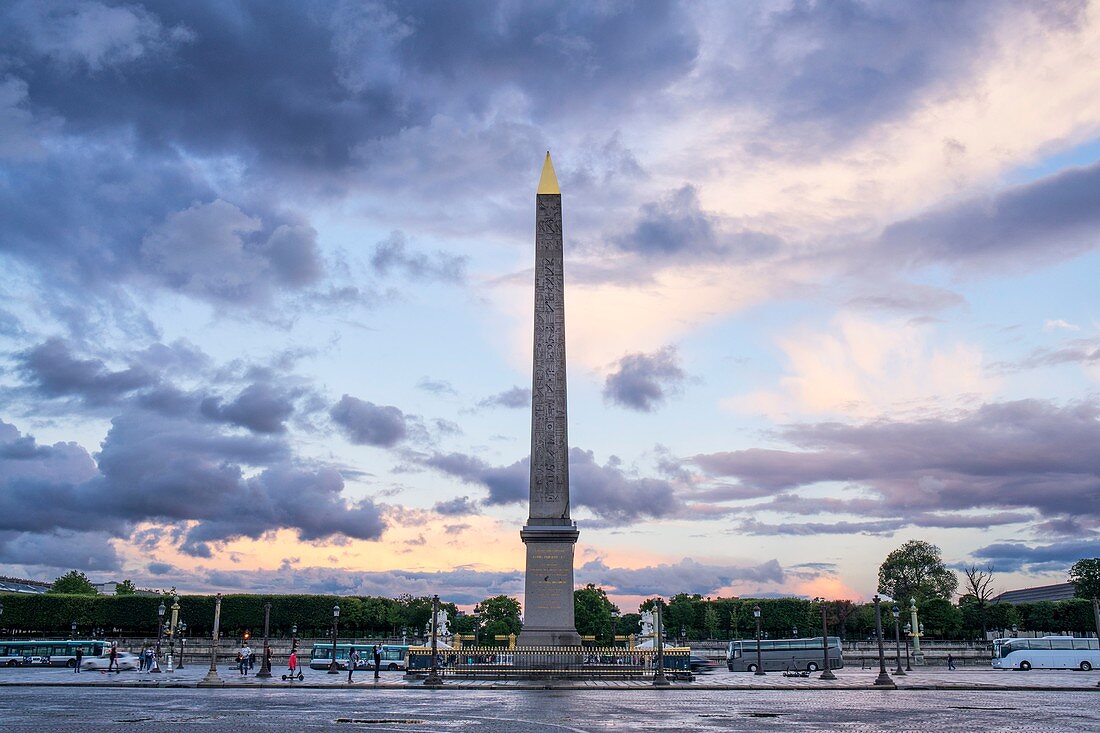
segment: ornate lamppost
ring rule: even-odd
[[[894,619],[895,630],[896,660],[896,668],[894,672],[894,676],[905,676],[905,672],[902,667],[901,662],[900,626],[899,628],[900,610],[896,602],[890,610]]]
[[[911,598],[909,609],[910,613],[910,621],[913,631],[912,639],[913,649],[913,664],[920,666],[924,666],[924,658],[920,646],[920,639],[923,634],[923,625],[919,623],[915,598]]]
[[[166,612],[166,608],[163,601],[159,604],[157,611],[158,618],[157,627],[158,634],[154,651],[154,668],[150,670],[150,673],[161,673],[159,662],[161,651],[161,642],[163,637],[164,625],[164,617]]]
[[[187,625],[184,621],[180,620],[178,623],[178,630],[180,637],[180,649],[179,662],[176,668],[177,670],[184,669],[185,642]]]
[[[219,592],[215,598],[215,608],[214,621],[212,630],[211,653],[211,657],[209,670],[207,674],[199,684],[201,686],[221,686],[223,682],[218,675],[216,666],[217,660],[220,622],[220,613],[222,600],[222,596]]]
[[[337,644],[338,622],[340,612],[340,608],[337,603],[332,610],[333,615],[332,646],[332,658],[328,670],[328,674],[338,674],[339,670],[337,660]]]
[[[830,666],[828,650],[829,644],[827,622],[827,608],[823,601],[821,606],[822,624],[823,652],[823,671],[819,678],[825,680],[833,680],[837,679]]]
[[[875,610],[876,633],[879,661],[879,674],[874,683],[875,686],[887,686],[896,687],[895,683],[890,677],[886,670],[883,637],[880,597],[876,594],[873,598]]]
[[[656,625],[655,630],[656,637],[655,641],[656,661],[653,683],[654,687],[669,687],[670,683],[664,673],[664,650],[663,603],[663,599],[658,599],[654,608]]]
[[[615,647],[617,638],[617,624],[620,617],[620,613],[618,609],[614,609],[611,613],[612,631],[610,643],[610,647]]]
[[[70,636],[70,640],[76,640],[77,623],[74,619],[71,623],[70,630],[71,631]]]
[[[424,686],[437,687],[442,685],[443,681],[439,673],[438,660],[438,625],[439,599],[438,595],[433,595],[432,604],[432,615],[430,621],[430,642],[431,664],[429,674],[424,681]]]
[[[756,633],[757,663],[754,675],[766,675],[762,663],[761,640],[761,610],[759,605],[755,605],[752,612],[755,620]]]

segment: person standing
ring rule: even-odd
[[[81,667],[83,658],[83,651],[82,647],[77,647],[75,651],[75,666],[74,673],[78,673],[81,671]]]
[[[360,654],[353,645],[349,650],[348,667],[348,683],[352,683],[352,675],[360,660]]]
[[[948,670],[956,670],[955,661],[953,655],[949,653],[947,658],[947,662]]]
[[[375,643],[372,650],[373,651],[374,671],[374,678],[377,679],[379,678],[381,659],[381,646],[379,643]]]
[[[117,644],[113,643],[112,644],[109,651],[109,665],[107,669],[108,674],[112,668],[116,671],[116,674],[120,672],[118,658],[118,653]]]
[[[288,661],[288,665],[290,674],[289,676],[292,681],[296,677],[298,661],[297,656],[297,648],[293,646]]]
[[[139,668],[139,672],[144,671],[146,666],[146,647],[143,646],[139,653],[138,658]]]

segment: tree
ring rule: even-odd
[[[51,587],[49,592],[79,595],[97,595],[98,591],[84,573],[76,570],[72,570],[64,575],[57,578]]]
[[[116,585],[115,592],[116,595],[132,595],[136,594],[137,590],[131,579],[126,579]]]
[[[990,563],[983,570],[972,564],[964,569],[964,594],[973,597],[978,624],[981,631],[981,639],[985,640],[987,633],[987,607],[993,596],[992,583],[994,571],[994,566]]]
[[[705,634],[705,638],[710,639],[714,639],[718,637],[719,623],[719,618],[718,613],[713,603],[708,602],[704,613],[703,628]]]
[[[1080,559],[1069,570],[1069,581],[1075,584],[1075,597],[1088,599],[1100,597],[1100,558]]]
[[[503,595],[499,595],[484,600],[477,604],[474,611],[478,616],[481,622],[481,643],[492,643],[496,635],[518,634],[522,628],[520,619],[521,607],[516,599]]]
[[[944,566],[938,547],[925,541],[911,540],[887,555],[879,570],[879,592],[890,596],[900,605],[915,597],[919,603],[935,598],[950,599],[958,587],[958,578]]]
[[[600,643],[609,643],[612,632],[612,612],[619,610],[608,598],[604,589],[589,583],[585,587],[574,591],[574,604],[576,628],[581,635],[594,635]]]
[[[956,638],[961,630],[963,623],[962,612],[948,600],[941,598],[930,598],[924,602],[920,609],[922,622],[925,627],[925,632],[929,637],[945,639]],[[886,624],[886,619],[884,614],[884,627]]]

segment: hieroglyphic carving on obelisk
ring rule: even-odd
[[[562,217],[561,195],[549,152],[546,156],[536,196],[534,336],[532,396],[532,436],[530,478],[530,508],[528,522],[521,532],[527,555],[525,582],[524,624],[518,643],[525,646],[552,645],[580,645],[580,638],[575,627],[573,599],[573,563],[574,547],[579,533],[569,515],[569,494]]]

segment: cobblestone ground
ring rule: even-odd
[[[592,732],[618,730],[643,731],[1010,731],[1079,732],[1100,730],[1100,697],[1090,692],[892,691],[626,691],[609,689],[553,691],[491,690],[300,689],[290,693],[272,689],[134,689],[67,687],[0,687],[0,712],[4,731],[66,733],[73,731],[140,731],[150,733],[174,731],[408,731],[462,731],[472,733],[526,733],[536,731]]]

